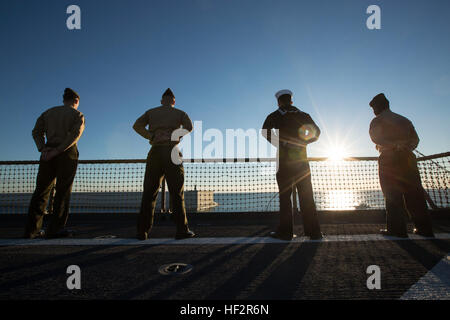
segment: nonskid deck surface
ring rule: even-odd
[[[313,241],[304,236],[302,225],[297,223],[294,228],[299,237],[290,242],[269,238],[269,234],[277,225],[276,217],[253,218],[235,217],[212,220],[195,218],[190,220],[190,226],[199,236],[193,239],[173,240],[175,228],[170,219],[156,221],[149,240],[139,241],[135,239],[135,216],[117,218],[92,216],[70,217],[68,227],[78,231],[74,238],[44,240],[40,239],[31,240],[21,239],[24,217],[0,217],[0,299],[215,299],[425,299],[450,299],[450,221],[443,219],[433,221],[436,238],[432,239],[411,234],[412,228],[408,239],[381,236],[378,231],[383,225],[382,221],[360,221],[356,223],[322,223],[322,231],[327,235],[322,241]],[[80,266],[81,274],[81,290],[67,289],[67,268],[72,265]],[[169,263],[185,263],[193,267],[187,274],[163,275],[158,270]],[[367,286],[368,277],[367,268],[374,265],[379,267],[381,288],[370,290]]]
[[[144,241],[131,238],[118,238],[112,235],[99,236],[91,239],[81,238],[45,239],[0,239],[0,246],[95,246],[99,245],[114,246],[147,245],[215,245],[250,244],[275,244],[298,243],[315,243],[338,242],[355,242],[378,241],[396,241],[419,240],[445,240],[450,239],[450,233],[436,233],[434,238],[426,237],[409,233],[408,238],[390,236],[386,236],[378,234],[348,235],[327,235],[319,240],[312,240],[307,236],[297,237],[289,241],[268,237],[198,237],[187,239],[178,240],[171,238],[151,238]]]

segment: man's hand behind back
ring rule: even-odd
[[[47,147],[43,149],[41,153],[41,157],[40,160],[43,161],[49,161],[55,157],[59,154],[59,150],[58,152],[55,148],[51,148]]]

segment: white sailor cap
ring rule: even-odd
[[[277,92],[276,91],[275,97],[278,99],[283,95],[289,94],[288,95],[292,96],[293,94],[290,90],[286,89],[282,89],[284,90],[281,90]]]

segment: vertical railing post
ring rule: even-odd
[[[294,214],[297,214],[298,213],[297,196],[297,190],[295,185],[293,185],[292,188],[293,205],[293,210]]]
[[[166,211],[166,184],[165,177],[162,182],[161,193],[162,191],[161,198],[161,213],[165,213]]]

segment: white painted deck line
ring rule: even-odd
[[[400,299],[403,300],[450,300],[450,253],[437,264],[415,284],[407,291],[403,295]]]
[[[0,239],[0,246],[92,246],[101,245],[118,246],[123,245],[127,246],[132,245],[221,245],[244,244],[269,244],[284,243],[345,242],[383,241],[402,241],[421,240],[444,239],[450,239],[450,233],[437,233],[434,238],[429,238],[416,235],[410,233],[409,238],[400,238],[388,236],[384,236],[380,234],[348,235],[332,235],[326,236],[321,240],[311,240],[307,237],[298,237],[290,241],[285,241],[268,237],[202,237],[179,240],[175,240],[172,238],[153,238],[143,241],[127,238],[107,238],[101,239],[95,238],[85,239],[73,238],[51,239]]]

